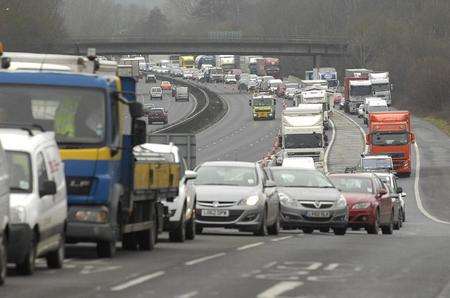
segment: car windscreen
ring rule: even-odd
[[[343,192],[350,193],[362,193],[373,194],[374,190],[372,182],[370,178],[362,177],[335,176],[329,176],[330,179],[337,188]]]
[[[277,186],[282,187],[302,187],[309,188],[334,188],[333,184],[319,171],[311,170],[287,169],[279,167],[271,169],[271,173],[274,180]]]
[[[305,148],[317,148],[322,147],[322,134],[314,133],[316,134],[291,134],[285,135],[284,139],[284,146],[286,149]]]
[[[398,133],[386,133],[378,132],[380,133],[375,133],[373,136],[373,145],[382,146],[387,146],[404,145],[408,144],[409,140],[408,139],[408,133],[404,132]]]
[[[0,123],[13,124],[27,123],[39,125],[46,130],[55,132],[57,142],[61,145],[68,144],[98,144],[103,143],[106,135],[106,95],[101,89],[24,85],[10,85],[2,84],[0,87]]]
[[[30,193],[32,190],[32,177],[30,156],[28,153],[16,151],[5,151],[8,164],[8,168],[10,173],[10,189],[12,193]]]
[[[256,169],[252,167],[224,166],[202,166],[197,169],[197,178],[194,183],[197,185],[218,185],[241,186],[253,186],[257,185],[258,181]]]
[[[154,109],[149,111],[149,115],[160,115],[164,114],[164,111],[160,109]]]

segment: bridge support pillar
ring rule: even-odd
[[[313,68],[319,68],[321,60],[321,55],[313,55]]]

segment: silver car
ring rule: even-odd
[[[279,233],[280,226],[279,217],[279,198],[274,183],[267,176],[259,164],[244,162],[227,162],[207,162],[196,168],[197,178],[194,182],[196,205],[196,233],[201,234],[204,227],[219,227],[254,233],[259,236],[264,236],[268,234],[275,235]]]
[[[324,174],[317,170],[296,168],[273,167],[269,169],[270,175],[276,183],[281,205],[281,225],[283,229],[302,229],[304,233],[312,233],[316,228],[322,232],[327,232],[333,228],[335,235],[345,235],[348,223],[348,213],[346,201],[340,192],[330,181]]]

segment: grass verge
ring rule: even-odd
[[[437,127],[441,130],[445,132],[449,137],[450,135],[450,123],[444,119],[433,116],[427,116],[429,117],[425,117],[425,120],[431,123]]]

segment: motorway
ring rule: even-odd
[[[87,245],[68,246],[64,270],[48,270],[43,262],[39,263],[38,270],[33,277],[15,276],[14,270],[10,270],[10,276],[5,287],[0,289],[0,297],[179,297],[183,298],[198,297],[421,297],[450,298],[450,225],[442,221],[450,221],[449,192],[450,139],[434,127],[419,119],[413,119],[420,155],[413,154],[415,171],[410,178],[401,179],[401,185],[407,193],[407,221],[400,231],[394,231],[394,235],[368,235],[361,231],[350,231],[344,236],[336,236],[331,233],[317,233],[306,235],[299,231],[284,231],[279,236],[257,237],[229,230],[215,229],[205,229],[205,234],[197,236],[195,240],[182,243],[169,243],[165,235],[153,252],[132,252],[119,250],[115,259],[96,259],[95,246]],[[197,135],[198,156],[199,162],[221,159],[255,161],[272,149],[272,143],[279,127],[279,115],[276,121],[252,121],[250,115],[247,95],[237,93],[234,88],[218,85],[209,87],[221,96],[229,106],[228,112],[222,120]],[[364,126],[358,118],[352,117],[355,123],[342,118],[333,120],[336,126],[336,143],[329,156],[338,168],[352,162],[362,149],[361,142],[354,146],[344,146],[342,140],[361,133],[357,125]],[[188,110],[178,105],[170,108],[169,113],[179,113]],[[417,169],[419,156],[421,168]]]

